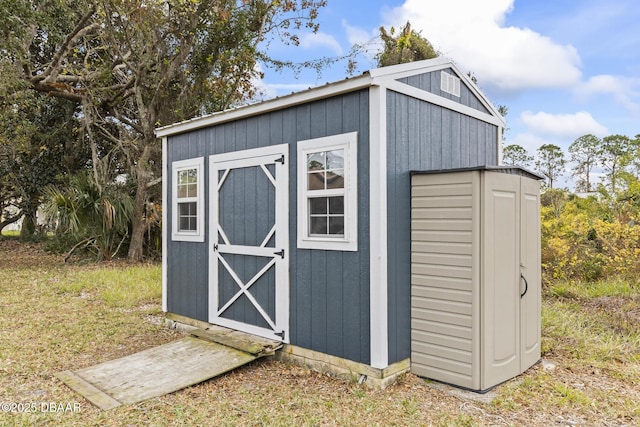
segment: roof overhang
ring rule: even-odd
[[[162,137],[169,136],[231,121],[286,108],[329,97],[351,92],[372,86],[370,74],[366,73],[360,76],[321,86],[284,96],[215,113],[170,125],[162,127],[156,129],[156,137]]]
[[[467,75],[461,72],[451,60],[443,57],[433,59],[402,64],[379,68],[368,71],[359,76],[328,84],[288,95],[211,114],[162,127],[156,129],[156,136],[160,138],[183,133],[235,120],[286,108],[374,86],[385,86],[385,83],[393,82],[402,78],[449,68],[453,70],[465,83],[495,119],[494,121],[505,127],[506,123],[496,108]]]

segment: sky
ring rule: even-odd
[[[268,51],[273,57],[301,61],[324,57],[337,57],[349,53],[353,44],[370,42],[378,35],[380,26],[401,28],[407,21],[444,56],[452,60],[464,72],[472,72],[484,94],[496,105],[503,105],[508,108],[505,144],[519,144],[533,156],[542,144],[556,144],[565,151],[576,138],[586,134],[593,134],[599,137],[616,134],[632,137],[640,133],[640,6],[636,0],[350,0],[328,0],[328,4],[319,13],[320,32],[302,34],[300,46],[288,47],[271,44]],[[262,82],[265,99],[348,78],[345,62],[338,62],[325,69],[320,76],[313,70],[296,74],[263,68],[265,76]],[[375,67],[375,44],[369,54],[358,56],[358,74]]]

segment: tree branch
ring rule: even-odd
[[[88,24],[96,9],[92,8],[82,17],[75,28],[67,37],[58,51],[54,54],[50,63],[46,70],[42,74],[35,77],[36,81],[43,81],[48,83],[56,80],[60,70],[59,68],[61,60],[65,57],[79,39],[94,30],[95,30],[101,27],[98,23],[94,23]]]

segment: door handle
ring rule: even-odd
[[[528,290],[528,283],[524,275],[523,276],[522,272],[520,276],[523,281],[524,281],[525,285],[525,289],[523,293],[521,295],[520,293],[520,298],[524,297]]]

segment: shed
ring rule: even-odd
[[[484,391],[523,372],[540,359],[541,266],[540,253],[540,176],[516,167],[483,167],[441,171],[416,172],[412,176],[412,249],[411,332],[412,336],[411,369],[416,374],[478,391]]]
[[[359,76],[289,95],[156,129],[163,144],[163,309],[171,319],[192,324],[214,324],[285,342],[285,355],[334,366],[380,380],[409,368],[411,353],[411,171],[456,169],[499,164],[504,120],[493,105],[454,63],[440,58],[371,70]]]

